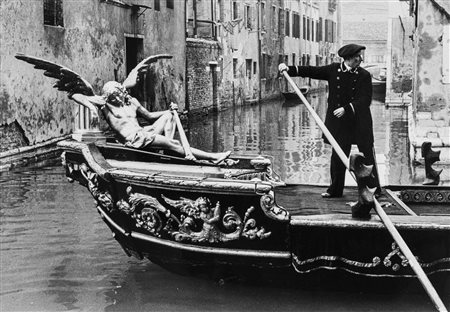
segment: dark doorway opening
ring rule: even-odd
[[[143,58],[143,39],[141,38],[129,37],[125,37],[126,43],[126,72],[128,76],[132,69],[136,67],[136,66]],[[140,81],[136,87],[129,91],[132,96],[136,97],[139,101],[143,101],[146,97],[145,90],[143,81]]]

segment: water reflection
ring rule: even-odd
[[[213,114],[191,117],[190,128],[190,141],[192,145],[207,150],[217,151],[230,150],[237,154],[266,154],[274,157],[274,167],[286,183],[329,184],[329,160],[331,153],[331,145],[323,144],[322,133],[305,106],[296,101],[286,102],[283,98],[259,104],[243,106]],[[408,135],[407,107],[388,108],[381,102],[373,100],[371,108],[374,124],[375,148],[380,175],[381,185],[396,184],[421,184],[424,179],[424,166],[415,167],[411,166],[410,147]],[[320,117],[324,120],[325,113],[326,93],[314,93],[308,95],[308,100]],[[441,184],[450,184],[449,170],[444,170],[441,179]],[[348,175],[346,181],[347,185],[354,185],[353,179]],[[358,151],[355,145],[354,151]]]

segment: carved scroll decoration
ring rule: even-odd
[[[264,239],[270,236],[272,232],[268,232],[262,227],[258,227],[255,219],[249,217],[254,210],[254,207],[248,208],[244,216],[244,220],[234,211],[234,207],[228,207],[221,218],[221,206],[219,201],[213,206],[209,199],[204,197],[200,197],[195,200],[185,198],[181,198],[176,200],[170,199],[162,195],[161,196],[166,205],[163,205],[159,200],[152,196],[133,192],[132,186],[128,186],[127,191],[128,198],[119,200],[117,203],[118,210],[130,216],[136,221],[136,227],[144,229],[156,237],[170,237],[177,241],[188,242],[206,242],[211,243],[226,242],[236,240],[243,238],[251,240],[258,239]],[[224,228],[227,232],[220,230]]]
[[[331,256],[325,255],[307,259],[301,261],[294,253],[292,256],[292,263],[296,271],[300,273],[304,273],[316,270],[322,268],[332,269],[338,267],[337,263],[341,263],[356,268],[364,268],[366,269],[375,268],[381,265],[392,270],[394,272],[398,272],[402,267],[406,267],[410,264],[394,241],[391,245],[392,251],[388,253],[385,257],[381,257],[377,256],[373,257],[372,262],[363,262],[349,259],[339,256]],[[432,269],[436,265],[438,266],[446,263],[450,264],[450,258],[446,257],[429,263],[422,262],[418,259],[420,265],[424,268]],[[310,265],[324,261],[328,264],[324,266],[317,264],[318,266],[311,268]],[[450,269],[446,268],[440,269],[438,267],[437,271],[449,271]],[[354,273],[359,273],[352,270],[341,268]],[[411,276],[409,275],[399,275],[402,276]],[[398,259],[394,260],[397,255]],[[364,275],[372,275],[370,274],[363,274]]]
[[[104,208],[110,212],[114,209],[114,204],[113,199],[111,195],[108,191],[103,189],[99,186],[98,175],[90,170],[88,166],[83,163],[78,168],[74,168],[73,165],[69,164],[67,166],[69,172],[71,173],[75,171],[79,170],[82,175],[85,179],[87,183],[87,187],[90,192],[96,201],[98,205]]]
[[[161,201],[152,196],[135,192],[130,185],[126,190],[126,198],[119,199],[115,204],[112,195],[99,182],[98,175],[91,170],[85,163],[80,165],[66,164],[67,171],[72,179],[75,171],[79,171],[86,181],[88,189],[98,204],[109,212],[116,210],[129,216],[134,220],[136,227],[144,230],[156,237],[165,237],[184,242],[199,242],[216,243],[244,239],[252,240],[268,238],[272,233],[261,226],[257,226],[257,221],[251,216],[256,207],[251,206],[246,211],[242,219],[232,206],[227,207],[222,216],[222,207],[218,200],[214,205],[207,197],[200,197],[194,200],[186,198],[171,199],[161,195]],[[274,215],[283,216],[283,210],[274,205],[273,194],[260,201],[265,203],[264,209]]]
[[[284,208],[276,204],[273,191],[268,192],[270,193],[264,194],[262,195],[260,199],[260,204],[262,209],[266,215],[268,217],[275,220],[282,221],[289,221],[290,217],[288,211]]]

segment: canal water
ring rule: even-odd
[[[418,283],[388,291],[381,289],[338,289],[331,287],[333,280],[322,287],[281,287],[266,282],[253,283],[231,280],[224,284],[210,279],[178,275],[167,271],[150,262],[127,257],[95,210],[94,200],[85,188],[76,183],[68,183],[58,159],[0,174],[0,311],[389,311],[434,311],[433,306]],[[197,116],[190,126],[189,134],[191,145],[209,150],[231,149],[234,153],[255,154],[263,153],[273,156],[275,169],[288,183],[328,184],[328,161],[330,150],[320,139],[321,134],[304,107],[294,102],[285,103],[281,100],[235,108],[215,114]],[[373,103],[378,161],[383,170],[383,178],[386,183],[421,183],[421,173],[411,166],[408,154],[406,109],[398,108],[386,109],[382,103]],[[320,96],[310,96],[311,103],[322,113]],[[440,293],[446,305],[450,307],[450,293]]]

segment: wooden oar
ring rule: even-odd
[[[183,148],[185,152],[185,157],[188,159],[195,160],[195,158],[192,153],[190,146],[180,120],[177,110],[172,110],[177,127],[179,132],[180,138]]]
[[[390,219],[384,211],[378,201],[374,198],[376,212],[408,261],[411,267],[416,274],[438,311],[443,312],[447,312],[446,308],[430,281],[415,257],[406,243],[399,233]],[[293,88],[299,97],[303,102],[315,120],[339,157],[346,167],[349,170],[349,160],[339,145],[320,118],[302,93],[289,75],[285,69],[282,73]],[[352,175],[354,179],[356,177]]]

